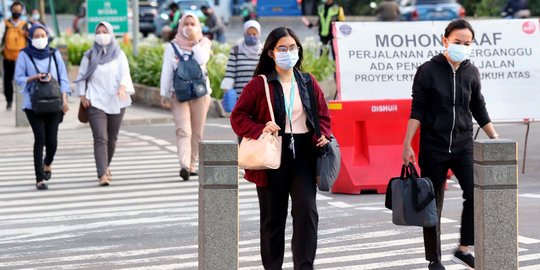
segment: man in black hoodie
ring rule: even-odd
[[[417,130],[421,125],[420,138],[419,165],[421,169],[422,176],[431,179],[435,188],[437,208],[440,219],[444,197],[445,185],[448,169],[452,170],[458,181],[463,192],[464,201],[461,222],[461,237],[459,245],[454,254],[453,261],[463,264],[470,269],[474,269],[474,258],[469,251],[469,246],[474,245],[473,156],[473,117],[491,139],[498,138],[487,111],[481,89],[479,70],[468,59],[474,38],[474,31],[469,23],[461,18],[451,22],[446,28],[443,41],[446,50],[418,68],[413,84],[412,103],[411,113],[404,142],[403,159],[404,163],[412,162],[416,163],[415,154],[411,146],[411,142]],[[428,269],[435,270],[445,269],[441,262],[440,221],[435,227],[424,227],[424,240],[426,259],[430,262]]]

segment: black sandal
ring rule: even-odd
[[[48,185],[43,181],[38,182],[36,184],[36,188],[39,190],[46,190],[48,189]]]

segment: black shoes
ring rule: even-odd
[[[429,263],[428,268],[430,270],[445,270],[445,267],[440,263],[442,262],[437,261],[433,261]]]
[[[12,106],[12,102],[7,102],[6,109],[6,110],[10,111],[8,110],[11,110]]]
[[[52,175],[52,172],[50,171],[43,171],[43,179],[46,181],[50,180]]]
[[[41,182],[37,182],[36,185],[36,189],[41,190],[47,190],[48,188],[47,183],[46,185],[44,181],[39,181]]]
[[[189,175],[192,176],[198,176],[198,173],[196,172],[189,172]]]
[[[466,269],[474,270],[475,259],[474,256],[470,253],[465,253],[461,251],[458,249],[457,248],[452,259],[453,262],[458,263],[463,265],[468,268]]]
[[[190,174],[187,168],[182,168],[179,173],[179,175],[183,180],[184,181],[188,181],[190,177]]]

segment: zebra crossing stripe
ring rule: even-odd
[[[139,227],[147,230],[173,227],[190,229],[175,236],[190,238],[190,243],[196,242],[196,236],[199,185],[196,177],[187,182],[179,181],[177,156],[170,152],[176,152],[176,146],[149,136],[141,136],[135,133],[121,132],[118,151],[111,165],[114,177],[111,187],[97,187],[91,139],[87,134],[79,139],[63,140],[53,166],[53,179],[49,182],[51,189],[46,192],[36,192],[33,185],[32,145],[8,147],[0,158],[0,168],[4,174],[0,178],[0,225],[0,245],[4,248],[0,258],[0,269],[18,269],[57,270],[89,268],[99,269],[198,269],[198,245],[173,246],[169,243],[132,246],[97,243],[84,247],[46,248],[49,244],[59,241],[68,241],[97,234],[111,235],[124,227]],[[400,227],[393,229],[381,229],[377,226],[357,224],[349,226],[324,228],[332,218],[321,214],[317,257],[315,264],[317,269],[397,269],[426,268],[428,262],[423,259],[423,240],[420,228]],[[247,226],[250,231],[241,231],[239,245],[240,269],[261,269],[258,227],[259,218],[258,199],[254,184],[239,180],[239,214],[242,226]],[[319,212],[332,211],[343,208],[352,211],[385,211],[381,202],[361,204],[353,204],[337,201],[325,193],[318,193]],[[448,270],[455,270],[463,268],[450,262],[451,252],[457,245],[458,233],[442,234],[443,262]],[[286,248],[284,269],[292,269],[290,243],[292,222],[289,217],[286,224]],[[540,260],[540,254],[527,254],[528,249],[520,249],[519,261],[531,263]],[[539,244],[540,240],[520,236],[520,243],[530,245]],[[527,270],[538,269],[538,264],[519,268]],[[126,233],[120,237],[138,237]],[[401,259],[404,254],[411,254],[410,258]],[[443,218],[444,223],[457,221]],[[29,243],[26,249],[19,248]]]

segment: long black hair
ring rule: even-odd
[[[274,49],[278,42],[282,37],[288,36],[292,37],[295,41],[298,48],[299,59],[294,68],[301,70],[301,68],[303,57],[303,49],[298,37],[295,32],[291,29],[286,27],[278,27],[271,31],[266,40],[262,50],[259,62],[256,68],[253,76],[255,77],[262,74],[270,74],[274,72],[276,63],[275,63],[274,59],[270,57],[270,55]]]

